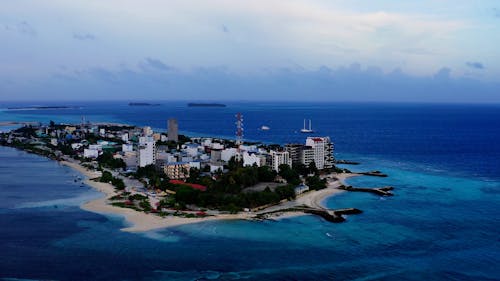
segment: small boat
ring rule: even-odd
[[[270,128],[270,127],[264,125],[262,126],[261,126],[260,130],[266,131],[271,129]]]
[[[306,119],[304,119],[304,125],[303,129],[300,130],[301,133],[313,133],[314,131],[312,130],[311,119],[309,119],[309,127],[307,130],[306,125]]]

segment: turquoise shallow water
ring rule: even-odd
[[[490,156],[486,156],[478,163],[445,163],[434,159],[447,159],[451,162],[454,157],[430,155],[428,161],[419,161],[414,157],[362,153],[358,151],[343,152],[337,147],[341,157],[362,162],[360,166],[348,166],[353,170],[379,170],[389,174],[389,178],[359,177],[349,179],[348,184],[367,187],[387,185],[395,186],[395,197],[385,198],[363,193],[344,193],[326,200],[327,206],[332,208],[355,207],[364,210],[363,214],[348,216],[346,223],[332,224],[314,216],[303,216],[275,221],[254,222],[244,221],[209,222],[182,226],[139,234],[121,232],[123,219],[116,216],[104,216],[83,211],[77,207],[83,201],[100,196],[96,191],[74,182],[77,173],[52,161],[7,148],[0,148],[0,272],[0,278],[14,278],[64,280],[356,280],[498,280],[500,212],[499,205],[500,180],[495,175],[495,163],[489,163]],[[425,155],[425,151],[414,144],[417,154]],[[479,153],[469,159],[477,159]],[[494,149],[488,153],[495,155]]]

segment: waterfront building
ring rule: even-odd
[[[296,187],[295,188],[294,190],[296,195],[302,194],[303,193],[310,190],[309,186],[306,185],[302,183]]]
[[[279,172],[279,166],[283,164],[286,164],[292,167],[292,163],[289,152],[285,151],[279,151],[271,150],[269,154],[269,163],[272,169],[276,171],[277,172]]]
[[[171,118],[172,119],[168,119],[168,130],[167,132],[169,141],[173,141],[177,142],[178,140],[178,123],[177,119]]]
[[[332,168],[334,160],[333,157],[333,144],[329,137],[308,137],[306,140],[306,145],[312,147],[314,154],[314,161],[316,166],[319,170]]]
[[[88,148],[84,149],[84,158],[92,158],[94,159],[98,157],[99,155],[99,150],[95,149],[91,149]]]

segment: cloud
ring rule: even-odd
[[[481,69],[481,70],[485,68],[483,64],[479,62],[466,62],[466,66],[467,66],[474,69]]]
[[[85,41],[88,40],[92,40],[90,41],[96,40],[96,36],[92,34],[88,33],[73,33],[73,38],[77,40]]]
[[[496,8],[491,9],[493,10],[493,16],[497,18],[500,18],[500,9]]]
[[[229,30],[226,25],[222,25],[221,28],[222,32],[227,33],[229,33]]]
[[[451,68],[443,67],[430,76],[411,76],[399,68],[387,73],[377,66],[365,67],[358,63],[334,68],[323,66],[314,69],[296,68],[297,67],[268,69],[265,75],[261,73],[234,73],[224,66],[214,67],[202,67],[189,70],[169,69],[169,71],[155,71],[142,67],[143,61],[135,68],[120,66],[116,68],[92,67],[78,71],[60,69],[59,73],[46,81],[53,92],[52,98],[59,96],[67,98],[67,91],[73,92],[72,99],[133,99],[139,96],[144,99],[225,100],[248,100],[263,101],[268,100],[307,101],[346,101],[415,102],[500,102],[500,83],[478,81],[471,76],[467,77],[453,77]],[[39,84],[33,84],[29,92],[44,92],[40,89],[36,90]],[[21,88],[27,83],[19,83]],[[149,61],[159,61],[150,58]]]
[[[443,67],[433,76],[435,80],[442,81],[446,81],[450,79],[451,69],[447,67]]]
[[[31,26],[28,22],[24,21],[18,23],[10,25],[6,24],[4,26],[5,30],[15,32],[29,36],[34,37],[38,34],[37,33],[33,26]]]
[[[169,66],[164,63],[158,59],[150,58],[149,57],[145,59],[145,61],[146,65],[152,68],[163,71],[168,71],[172,69],[173,68]]]

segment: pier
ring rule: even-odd
[[[335,209],[331,210],[320,208],[315,208],[307,206],[299,206],[297,207],[287,208],[264,213],[261,213],[256,216],[257,219],[266,219],[266,215],[269,215],[274,213],[291,212],[303,212],[303,213],[316,215],[321,217],[327,221],[335,223],[339,223],[345,221],[344,215],[359,214],[363,212],[359,209],[353,208]]]
[[[391,192],[395,188],[391,186],[387,186],[378,188],[363,188],[348,186],[342,186],[338,188],[345,191],[360,192],[366,192],[371,193],[382,196],[391,196],[395,195]]]
[[[369,176],[384,177],[388,177],[388,175],[383,173],[379,171],[372,171],[368,172],[361,172],[357,173],[357,174]]]
[[[347,160],[342,160],[338,159],[340,160],[335,160],[334,163],[337,164],[353,165],[357,165],[361,164],[358,162]]]

